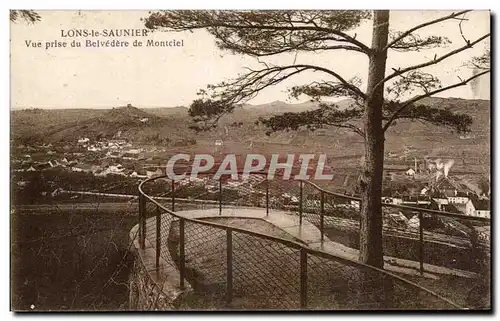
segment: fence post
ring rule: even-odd
[[[300,253],[300,308],[302,309],[306,309],[307,307],[307,303],[308,299],[307,294],[308,289],[307,268],[307,252],[305,248],[301,248]]]
[[[219,180],[219,215],[222,215],[222,177],[220,177]]]
[[[172,178],[171,183],[171,210],[174,211],[175,211],[175,182]]]
[[[269,213],[269,181],[266,177],[266,217]]]
[[[226,299],[228,305],[232,302],[232,298],[233,292],[232,294],[233,286],[233,279],[232,252],[232,229],[228,227],[226,231],[227,235],[226,239],[227,259],[227,288]]]
[[[324,238],[324,193],[325,192],[321,191],[321,198],[320,203],[321,207],[320,222],[321,242],[323,242]]]
[[[184,290],[185,284],[184,286],[185,272],[185,223],[184,218],[181,217],[179,221],[179,259],[180,281],[180,288]]]
[[[300,188],[299,205],[299,222],[300,226],[302,224],[303,206],[303,182],[304,181],[300,180]]]
[[[160,259],[161,247],[161,215],[160,206],[157,205],[156,210],[156,268],[158,274],[159,272]]]
[[[140,191],[139,193],[139,238],[140,248],[143,249],[145,248],[145,242],[146,226],[145,222],[146,210],[144,202],[144,197]]]
[[[423,212],[419,210],[419,253],[420,269],[420,273],[423,274],[424,272],[424,264],[423,266],[424,260],[424,249],[423,230]]]

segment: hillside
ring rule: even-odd
[[[178,136],[175,129],[187,128],[189,120],[186,115],[183,121],[169,117],[161,117],[132,106],[126,106],[105,110],[86,109],[75,112],[71,110],[24,110],[11,112],[12,128],[12,137],[16,140],[21,140],[40,139],[51,142],[64,141],[73,141],[81,137],[88,137],[92,139],[120,137],[135,141],[152,141],[163,142],[162,138],[182,136],[182,130]]]
[[[11,125],[12,138],[16,141],[36,140],[51,141],[73,141],[82,136],[93,138],[111,138],[117,135],[132,141],[165,144],[181,140],[211,141],[218,139],[243,143],[260,142],[279,144],[289,144],[311,148],[330,149],[335,148],[340,155],[348,153],[355,154],[363,151],[362,138],[346,130],[335,128],[312,133],[307,131],[276,133],[269,136],[265,136],[265,129],[255,124],[257,118],[292,111],[302,111],[317,108],[314,103],[288,104],[279,100],[268,104],[256,105],[247,104],[236,108],[234,113],[222,117],[218,127],[211,132],[198,134],[188,128],[191,121],[187,113],[188,109],[184,107],[164,108],[145,108],[141,109],[129,106],[104,110],[100,109],[34,110],[21,110],[11,111]],[[428,98],[424,103],[470,114],[473,118],[472,134],[466,139],[461,139],[459,135],[444,128],[420,122],[400,121],[387,133],[386,151],[399,151],[410,145],[420,150],[444,151],[480,153],[489,155],[490,117],[490,102],[485,100],[468,100],[453,98]],[[339,108],[345,108],[351,103],[348,99],[338,102]]]

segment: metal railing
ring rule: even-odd
[[[279,209],[298,214],[300,223],[305,219],[319,227],[322,241],[333,216],[332,197],[360,202],[359,198],[327,191],[310,182],[304,181],[268,181],[264,175],[254,174],[252,183],[246,185],[237,180],[204,181],[199,184],[188,181],[170,181],[163,176],[145,180],[139,187],[139,245],[144,249],[146,239],[155,247],[157,272],[163,263],[176,267],[179,272],[180,287],[184,288],[187,281],[197,293],[203,293],[203,302],[196,303],[196,308],[211,308],[229,305],[233,308],[296,309],[461,309],[459,305],[419,285],[384,270],[379,269],[321,251],[312,249],[299,242],[284,235],[273,236],[243,228],[209,220],[184,217],[176,208],[187,209],[200,208],[217,211],[222,220],[225,212],[236,211],[243,206],[264,207],[266,215],[272,215],[272,210]],[[148,184],[163,181],[163,186],[170,186],[170,190],[162,193],[146,191]],[[176,204],[176,199],[195,194],[192,199],[203,202]],[[171,195],[170,208],[154,197]],[[384,204],[389,206],[424,212],[421,208]],[[298,197],[291,194],[290,182],[298,187]],[[456,214],[432,211],[430,213],[458,218]],[[420,246],[420,269],[423,270],[423,246]],[[419,228],[419,242],[423,244],[423,228]],[[286,188],[287,192],[283,193],[279,186]],[[188,303],[186,308],[193,308]]]
[[[432,221],[428,218],[441,218],[446,219],[445,223],[460,225],[455,232],[462,235],[451,235],[445,231],[441,230],[439,234],[440,238],[437,242],[452,242],[449,238],[453,237],[458,243],[470,243],[471,234],[474,230],[473,223],[478,223],[483,226],[490,226],[490,219],[485,217],[471,216],[419,207],[397,204],[386,203],[382,202],[382,208],[386,208],[413,213],[417,214],[413,217],[418,217],[418,220],[414,220],[412,224],[408,224],[410,228],[404,230],[388,227],[384,229],[384,234],[391,232],[399,232],[400,236],[402,237],[409,233],[412,228],[418,235],[418,252],[417,257],[419,264],[419,270],[422,275],[425,271],[424,266],[426,254],[425,247],[426,243],[431,244],[430,235],[427,243],[425,239],[425,233],[426,229],[424,226],[427,217],[427,221]],[[325,201],[325,197],[329,197],[347,200],[354,202],[359,202],[359,210],[361,210],[361,198],[347,195],[326,190],[313,183],[305,180],[300,186],[300,194],[303,195],[303,184],[309,184],[320,193],[320,218],[319,227],[323,236],[325,228],[325,215],[324,211]],[[489,234],[484,236],[482,243],[483,246],[490,247],[489,240]],[[460,268],[467,270],[471,265]],[[299,202],[303,203],[302,195]],[[302,210],[299,210],[299,215],[302,215]],[[470,255],[465,257],[470,260]],[[385,223],[388,217],[384,217]],[[433,230],[429,226],[428,230]],[[405,250],[409,250],[406,246]]]

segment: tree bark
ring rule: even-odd
[[[382,123],[382,108],[384,101],[384,86],[375,87],[385,76],[387,51],[382,49],[388,44],[389,11],[374,11],[372,44],[369,62],[369,70],[367,88],[367,96],[364,117],[365,145],[365,155],[363,168],[360,178],[360,188],[362,197],[360,224],[360,261],[373,266],[383,268],[382,220],[382,209],[381,205],[384,153],[384,135]]]

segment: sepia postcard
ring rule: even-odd
[[[456,310],[491,311],[491,195],[490,12],[473,10],[425,11],[370,10],[10,10],[10,246],[11,312],[77,311],[246,311],[275,310],[380,311]]]

